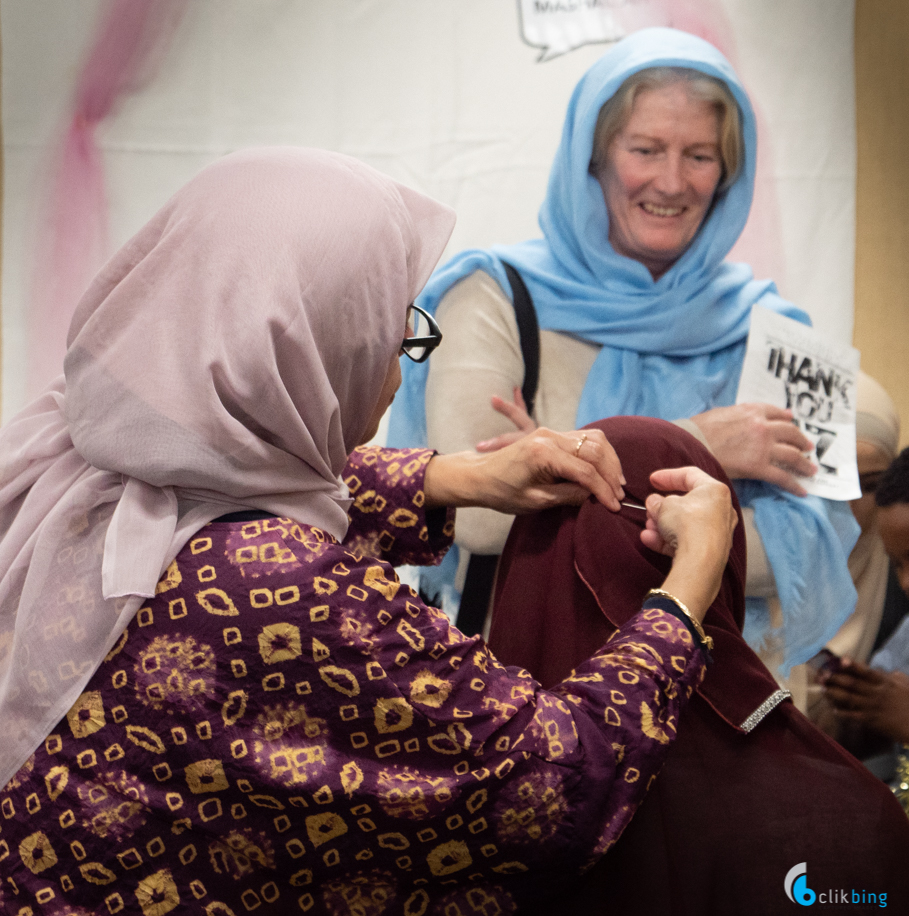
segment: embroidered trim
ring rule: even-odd
[[[773,693],[766,699],[744,720],[740,726],[746,733],[750,732],[777,706],[784,701],[791,698],[791,694],[789,690],[780,689]]]

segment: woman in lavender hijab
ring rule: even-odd
[[[676,597],[638,604],[625,626],[564,682],[546,691],[524,671],[503,668],[480,640],[466,638],[398,581],[390,562],[434,562],[452,541],[455,505],[480,505],[514,513],[597,499],[615,513],[625,492],[618,458],[602,433],[537,433],[489,456],[366,447],[400,382],[399,356],[428,350],[439,338],[416,339],[409,329],[410,306],[440,254],[454,223],[451,211],[346,156],[280,147],[234,154],[207,168],[177,194],[103,269],[82,299],[71,327],[64,375],[0,432],[0,573],[0,911],[37,914],[270,912],[357,913],[505,912],[549,898],[603,853],[624,829],[666,756],[679,714],[703,674],[708,648],[699,624],[718,591],[736,522],[729,490],[694,466],[655,474],[653,485],[686,495],[650,498],[641,542],[674,558],[662,585]],[[610,715],[619,695],[631,713]]]

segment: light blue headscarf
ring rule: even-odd
[[[753,304],[757,303],[808,324],[809,316],[779,296],[772,281],[756,281],[749,266],[724,261],[744,228],[752,201],[756,160],[756,120],[746,92],[727,60],[708,42],[671,28],[654,28],[637,31],[614,46],[585,75],[574,90],[539,218],[544,238],[514,245],[464,251],[433,275],[417,303],[433,313],[450,286],[477,270],[487,271],[507,293],[510,289],[500,258],[516,266],[532,295],[541,328],[564,332],[602,346],[585,383],[577,414],[577,426],[612,415],[643,415],[673,420],[734,403]],[[642,263],[618,254],[608,242],[609,221],[601,187],[589,170],[598,111],[632,73],[652,67],[684,67],[717,77],[727,85],[741,108],[745,157],[738,178],[718,199],[689,247],[673,266],[656,282]],[[737,489],[744,505],[751,507],[774,573],[783,612],[784,672],[818,652],[853,610],[857,599],[846,561],[859,532],[847,504],[792,496],[770,485],[750,480]],[[396,446],[426,444],[425,389],[428,365],[408,363],[391,418],[389,442]],[[757,647],[770,633],[766,603],[750,598],[746,637]]]

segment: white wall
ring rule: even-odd
[[[190,0],[189,11],[155,81],[128,100],[100,133],[108,174],[112,243],[121,244],[190,176],[212,159],[242,146],[281,143],[321,146],[349,153],[454,206],[460,217],[449,250],[536,236],[536,218],[570,90],[606,46],[590,45],[544,63],[520,37],[517,0]],[[771,135],[785,264],[775,272],[782,293],[809,310],[817,325],[846,343],[851,339],[854,227],[853,0],[724,0],[735,34],[741,73],[763,113]],[[101,3],[97,0],[2,0],[4,189],[3,224],[3,416],[8,418],[24,399],[25,307],[29,257],[50,143],[59,127]]]

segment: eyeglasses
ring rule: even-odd
[[[402,353],[414,361],[419,363],[425,361],[442,340],[442,333],[434,317],[421,308],[412,304],[408,307],[407,316],[407,334],[401,346]]]

